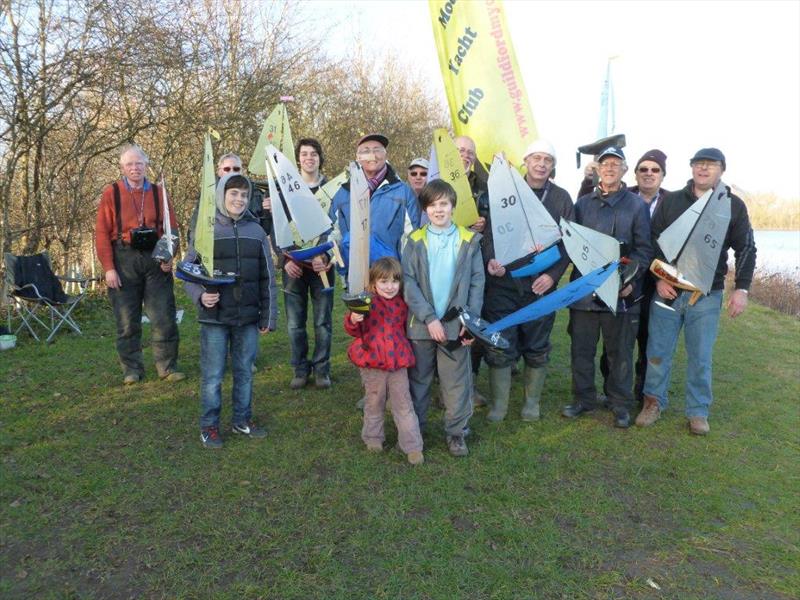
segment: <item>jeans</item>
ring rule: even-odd
[[[713,349],[717,335],[722,302],[722,290],[717,290],[699,299],[693,307],[688,305],[692,292],[682,292],[672,305],[674,312],[655,303],[659,296],[655,295],[650,311],[649,333],[647,349],[648,364],[643,394],[656,397],[663,411],[668,405],[667,395],[674,355],[681,327],[683,327],[687,357],[687,367],[685,413],[687,417],[707,417],[713,399],[711,386]]]
[[[163,272],[157,262],[152,259],[150,252],[137,250],[130,247],[115,244],[113,252],[115,268],[121,280],[122,288],[109,290],[109,298],[112,305],[117,327],[117,338],[116,347],[124,375],[144,376],[144,368],[141,339],[142,329],[141,321],[143,304],[151,324],[151,343],[158,376],[164,377],[177,368],[179,336],[175,318],[176,312],[172,274]]]
[[[200,339],[201,387],[200,394],[201,412],[200,427],[218,426],[222,402],[221,393],[222,383],[227,364],[227,357],[230,352],[233,378],[232,395],[233,411],[232,424],[243,424],[248,422],[252,415],[251,397],[252,393],[252,372],[251,367],[255,359],[259,333],[256,323],[242,326],[213,325],[200,323]]]
[[[321,279],[317,273],[304,269],[301,278],[291,278],[283,271],[283,281],[284,297],[291,351],[291,363],[296,376],[305,377],[309,376],[312,370],[319,375],[329,376],[332,333],[332,321],[333,295],[331,291],[325,292]],[[309,294],[313,310],[314,342],[314,352],[310,361],[308,357],[308,336],[306,326],[308,314]],[[333,287],[334,281],[334,271],[330,270],[327,275]]]

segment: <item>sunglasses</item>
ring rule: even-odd
[[[420,171],[412,172],[409,172],[409,176],[414,177],[427,176],[427,172]]]
[[[243,167],[237,166],[232,166],[234,167],[228,166],[224,166],[226,167],[222,167],[222,170],[227,173],[232,171],[235,172],[240,172],[242,168]]]
[[[650,168],[646,167],[640,167],[636,170],[640,173],[648,173],[648,172],[656,174],[661,172],[662,171],[660,167],[654,167]]]

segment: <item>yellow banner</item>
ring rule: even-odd
[[[479,160],[489,169],[495,153],[504,151],[511,165],[521,166],[525,147],[538,137],[537,131],[517,62],[506,21],[502,0],[429,0],[429,7],[438,55],[455,135],[467,135],[475,141]]]

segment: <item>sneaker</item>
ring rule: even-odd
[[[366,401],[366,396],[362,396],[357,402],[355,406],[357,410],[363,411]]]
[[[161,377],[162,380],[169,382],[177,382],[182,381],[186,379],[186,375],[182,372],[178,371],[172,371]]]
[[[562,408],[562,416],[569,418],[575,418],[583,414],[592,412],[596,409],[592,406],[588,406],[580,402],[576,402],[572,404],[567,405]]]
[[[255,374],[258,370],[257,366],[255,364],[251,364],[251,373]]]
[[[462,434],[457,436],[447,436],[447,443],[449,452],[452,456],[461,457],[468,455],[468,449]]]
[[[290,388],[294,390],[301,389],[305,387],[308,381],[308,376],[301,376],[297,375],[290,381]]]
[[[690,432],[695,435],[705,435],[709,433],[710,429],[708,422],[706,417],[697,416],[695,417],[689,417],[688,422],[689,422]]]
[[[316,388],[321,389],[326,389],[331,387],[331,380],[329,375],[325,374],[315,374],[315,384]]]
[[[369,441],[365,442],[368,452],[374,452],[378,453],[383,451],[383,445],[380,441],[374,440]]]
[[[631,420],[630,415],[628,411],[623,409],[615,409],[614,412],[614,423],[615,427],[625,429],[629,428],[631,424]]]
[[[644,398],[644,406],[636,419],[635,424],[640,427],[645,427],[653,425],[660,417],[661,412],[658,401],[654,396],[646,395]]]
[[[262,438],[266,437],[266,430],[257,426],[252,420],[245,423],[239,424],[233,424],[232,429],[233,432],[254,438]]]
[[[424,464],[424,454],[420,451],[413,451],[408,453],[407,458],[409,464],[414,465]]]
[[[129,374],[124,376],[124,380],[123,381],[124,385],[133,385],[137,383],[141,382],[142,378],[139,374]]]
[[[201,429],[201,441],[206,448],[218,449],[223,447],[223,442],[219,432],[219,428],[216,426],[211,426],[209,427],[205,427]]]

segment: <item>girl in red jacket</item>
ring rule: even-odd
[[[346,332],[356,338],[348,348],[348,357],[359,369],[365,389],[364,423],[362,430],[362,438],[369,451],[382,452],[384,439],[384,416],[387,396],[398,432],[399,446],[411,464],[421,464],[424,460],[422,452],[423,444],[418,421],[410,396],[407,368],[414,365],[415,360],[411,346],[405,334],[405,327],[408,309],[401,295],[402,268],[395,258],[386,257],[373,262],[369,272],[369,290],[374,298],[368,315],[346,312],[344,323]]]

